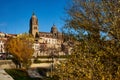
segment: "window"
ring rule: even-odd
[[[37,27],[34,27],[34,29],[37,29]]]

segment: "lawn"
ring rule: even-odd
[[[43,80],[38,78],[33,78],[29,77],[25,69],[5,69],[6,72],[10,75],[12,75],[10,76],[14,78],[14,80]]]

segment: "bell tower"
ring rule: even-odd
[[[38,22],[38,20],[35,14],[36,13],[33,13],[31,19],[30,18],[30,22],[29,26],[30,24],[29,34],[31,34],[35,37],[39,35]]]

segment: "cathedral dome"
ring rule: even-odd
[[[51,29],[51,33],[57,33],[58,32],[57,27],[53,24],[52,28]]]

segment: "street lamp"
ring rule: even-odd
[[[52,50],[51,53],[50,57],[51,55],[51,61],[52,59],[51,64],[51,79],[53,74],[54,64],[53,65],[54,61],[54,50]]]

